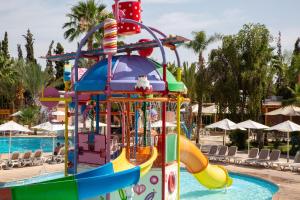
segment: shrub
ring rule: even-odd
[[[247,133],[244,131],[238,130],[234,130],[236,131],[232,131],[229,135],[229,137],[231,141],[231,145],[233,145],[237,146],[239,150],[245,149],[247,145],[246,146],[246,141],[248,137]]]

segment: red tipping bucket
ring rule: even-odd
[[[118,3],[119,7],[119,14],[123,15],[122,16],[122,18],[130,19],[134,20],[138,22],[141,22],[141,2],[137,0],[136,1],[132,0],[130,1],[121,1]],[[141,28],[138,25],[130,23],[118,23],[118,34],[121,35],[130,35],[137,34],[141,32]],[[112,7],[114,12],[115,12],[115,3]]]

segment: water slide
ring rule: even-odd
[[[189,131],[185,123],[186,122],[181,122],[180,125],[181,123],[181,128],[184,132],[187,138],[190,138],[191,132],[189,132]]]
[[[151,168],[153,163],[157,157],[157,149],[153,148],[151,156],[146,162],[138,166],[136,166],[128,162],[125,149],[123,149],[119,157],[113,161],[105,165],[86,172],[81,173],[74,176],[70,176],[52,180],[33,184],[12,187],[10,188],[4,188],[0,189],[0,199],[3,200],[79,200],[99,196],[138,183],[139,179],[147,173]]]
[[[183,136],[180,136],[180,159],[182,163],[184,163],[188,171],[193,174],[197,181],[204,186],[209,189],[218,189],[228,187],[232,184],[232,180],[229,176],[227,170],[222,166],[209,164],[208,157],[204,156],[197,146],[193,144],[190,140]]]

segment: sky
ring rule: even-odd
[[[275,39],[281,30],[282,38],[282,46],[284,50],[293,50],[294,44],[297,38],[300,37],[300,28],[299,24],[300,14],[299,10],[300,6],[299,0],[225,0],[142,0],[142,19],[144,24],[150,26],[157,28],[166,34],[179,35],[192,39],[192,32],[197,31],[204,30],[208,35],[216,33],[227,34],[234,34],[238,32],[245,23],[258,23],[265,24]],[[36,58],[46,55],[51,40],[62,43],[66,52],[76,51],[77,42],[70,42],[64,39],[62,26],[67,20],[66,15],[72,6],[76,4],[77,0],[0,0],[2,6],[0,8],[0,39],[4,38],[4,32],[8,31],[10,55],[17,57],[17,44],[22,44],[23,53],[25,56],[25,41],[22,35],[26,34],[28,27],[35,37],[34,52]],[[197,58],[193,51],[180,47],[178,50],[182,61],[195,62]],[[130,42],[135,42],[142,38],[152,38],[145,32],[126,38],[125,41]],[[172,52],[167,51],[167,60],[172,62],[176,59]],[[98,1],[106,4],[110,11],[113,0],[102,0]],[[210,45],[205,55],[207,56],[210,49],[218,47],[221,42]],[[155,59],[162,59],[157,49],[153,55]],[[39,58],[38,61],[44,68],[45,61]]]

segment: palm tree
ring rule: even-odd
[[[40,65],[35,63],[27,63],[20,61],[17,64],[20,70],[19,71],[22,75],[22,81],[25,89],[30,92],[31,96],[33,99],[34,103],[36,103],[38,99],[38,96],[41,91],[46,84],[46,73],[43,71],[42,70]]]
[[[182,80],[187,88],[188,91],[187,96],[191,101],[188,105],[187,109],[188,113],[187,120],[187,128],[190,136],[193,128],[193,121],[192,104],[195,100],[196,99],[196,95],[195,91],[196,81],[195,77],[196,75],[196,70],[197,66],[194,62],[190,65],[186,62],[183,63]]]
[[[95,26],[106,19],[112,17],[112,13],[106,12],[106,5],[99,3],[94,0],[89,0],[85,1],[81,1],[79,2],[71,8],[71,12],[66,15],[69,19],[68,22],[64,23],[63,27],[65,30],[64,35],[65,39],[69,39],[70,42],[74,41],[74,39],[78,38],[80,35],[88,32]],[[89,50],[93,48],[93,43],[97,41],[100,45],[103,37],[102,31],[97,31],[93,36],[88,39],[87,44]]]
[[[39,107],[35,106],[31,106],[33,107],[28,107],[21,110],[20,121],[24,124],[28,125],[29,128],[31,128],[31,125],[37,121],[38,117],[38,115],[40,111]]]
[[[202,108],[204,97],[206,94],[208,90],[209,84],[205,81],[209,80],[208,75],[208,71],[205,67],[205,63],[203,55],[203,53],[207,48],[210,44],[222,38],[223,37],[219,34],[215,34],[211,36],[207,37],[206,33],[204,31],[201,31],[197,32],[193,32],[192,34],[194,35],[194,39],[187,44],[186,47],[193,50],[198,56],[197,76],[195,78],[197,79],[195,88],[196,88],[195,92],[197,93],[198,110],[197,119],[197,131],[196,142],[199,143],[199,137],[200,129],[202,125]]]

